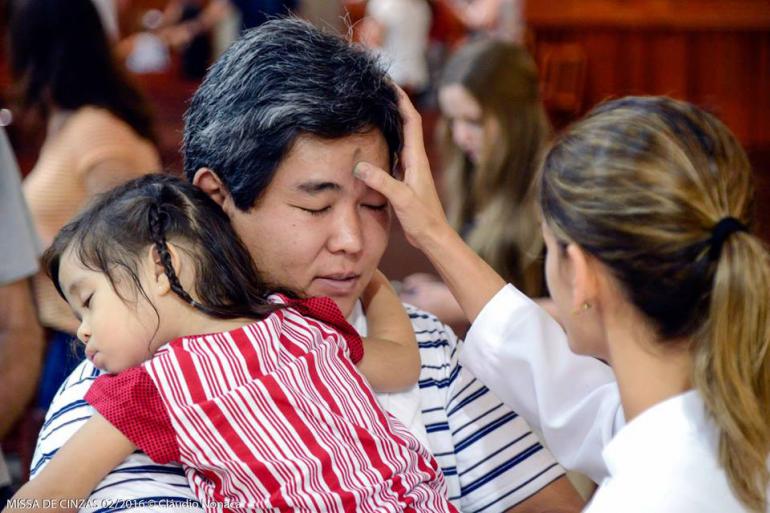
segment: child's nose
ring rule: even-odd
[[[84,343],[88,343],[90,336],[90,330],[86,323],[82,322],[79,326],[76,334],[79,340]]]

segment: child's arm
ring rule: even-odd
[[[107,474],[133,452],[136,448],[121,432],[97,413],[88,420],[56,454],[51,461],[38,476],[21,487],[8,503],[8,507],[2,512],[35,511],[51,513],[51,511],[75,511],[79,509],[78,499],[86,499]]]
[[[412,325],[395,291],[381,271],[376,271],[372,279],[365,290],[362,299],[368,323],[368,336],[363,339],[364,349],[364,356],[358,364],[359,369],[369,381],[373,389],[378,392],[399,392],[410,388],[416,383],[419,377],[421,365],[419,351]]]

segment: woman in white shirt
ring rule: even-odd
[[[749,162],[733,135],[718,119],[687,103],[664,98],[629,98],[604,103],[558,138],[546,156],[539,186],[547,250],[546,278],[565,328],[566,336],[552,320],[481,261],[447,225],[430,173],[416,112],[402,99],[407,141],[402,158],[406,174],[403,183],[363,162],[354,169],[357,176],[389,198],[409,240],[428,255],[474,324],[463,348],[465,364],[534,426],[541,428],[554,454],[567,467],[580,468],[602,484],[587,512],[768,512],[768,455],[770,451],[770,256],[760,240],[749,233],[753,191]]]

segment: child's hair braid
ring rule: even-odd
[[[150,233],[164,269],[165,274],[169,280],[171,289],[175,293],[182,299],[192,306],[200,309],[206,311],[205,307],[194,300],[187,291],[185,291],[180,282],[173,266],[172,259],[167,245],[163,223],[163,216],[162,207],[157,204],[151,204],[149,210],[149,219]]]

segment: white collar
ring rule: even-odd
[[[659,463],[661,454],[665,455],[682,448],[681,441],[685,438],[694,438],[701,441],[705,446],[716,447],[718,434],[716,428],[707,417],[704,404],[697,391],[691,390],[657,404],[646,410],[623,427],[601,452],[611,476],[616,476],[619,472],[628,470],[630,461],[636,463],[653,460]]]

